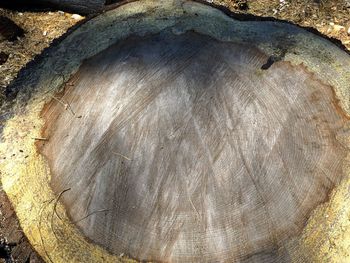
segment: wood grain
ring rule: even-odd
[[[43,135],[48,141],[42,141],[39,148],[49,161],[52,172],[51,184],[56,194],[71,187],[61,198],[71,218],[88,238],[118,255],[124,253],[137,259],[176,262],[288,262],[288,256],[280,250],[284,242],[301,231],[312,209],[325,200],[330,190],[341,179],[342,163],[347,152],[335,137],[347,120],[337,107],[331,88],[318,81],[302,66],[292,66],[286,62],[276,62],[267,70],[260,70],[270,57],[252,47],[222,42],[194,33],[188,33],[178,36],[164,32],[158,35],[141,38],[131,38],[111,47],[85,62],[66,87],[64,94],[57,94],[42,113],[47,123]]]

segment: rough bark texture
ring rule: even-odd
[[[330,192],[349,173],[348,160],[349,131],[348,127],[350,67],[350,58],[346,53],[327,40],[290,24],[274,22],[238,21],[211,7],[190,1],[143,1],[122,5],[87,21],[69,32],[20,73],[15,82],[7,88],[9,99],[3,109],[10,109],[2,118],[2,139],[0,151],[6,157],[0,164],[3,186],[15,208],[26,235],[45,260],[55,262],[106,262],[125,261],[124,254],[140,259],[181,262],[185,261],[204,262],[222,261],[253,262],[313,262],[327,238],[313,238],[325,234],[323,228],[305,226],[312,210],[327,200]],[[8,149],[21,154],[10,155]]]

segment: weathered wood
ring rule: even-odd
[[[207,37],[189,33],[181,36],[164,34],[144,39],[130,39],[112,47],[86,62],[73,78],[73,83],[58,100],[54,98],[43,114],[47,127],[43,137],[50,138],[42,149],[52,168],[52,187],[58,193],[67,188],[72,188],[61,198],[70,215],[87,237],[116,254],[125,253],[141,260],[181,262],[228,262],[247,259],[258,254],[264,255],[266,262],[280,262],[286,259],[277,253],[278,245],[301,230],[314,206],[324,200],[328,192],[341,178],[341,164],[347,152],[336,139],[337,132],[346,121],[333,104],[334,100],[331,88],[319,82],[301,66],[293,67],[287,63],[278,62],[265,71],[260,70],[269,57],[255,49],[235,44],[221,43]],[[65,109],[61,102],[67,103],[72,111]]]
[[[329,238],[323,227],[313,226],[310,231],[308,220],[320,218],[317,209],[349,174],[349,164],[350,56],[327,40],[290,24],[275,22],[239,21],[211,7],[191,1],[144,1],[125,4],[87,21],[64,36],[27,67],[7,89],[8,98],[1,110],[10,109],[2,117],[2,139],[0,153],[6,157],[0,163],[3,186],[17,212],[24,231],[41,256],[48,262],[107,262],[126,261],[122,254],[141,260],[177,262],[314,262]],[[8,150],[22,153],[12,156]]]

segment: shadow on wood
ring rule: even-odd
[[[258,253],[266,254],[267,262],[282,261],[277,255],[278,245],[301,230],[311,210],[326,198],[328,192],[341,178],[342,163],[347,153],[336,139],[337,131],[343,126],[345,119],[336,109],[331,88],[319,82],[301,66],[293,67],[285,62],[276,63],[266,71],[259,70],[269,58],[256,49],[236,44],[224,43],[193,33],[178,36],[164,33],[146,39],[132,38],[112,47],[84,63],[64,92],[58,99],[53,99],[43,114],[47,127],[43,137],[50,138],[42,149],[52,168],[52,185],[57,194],[67,187],[72,189],[61,197],[72,219],[77,223],[87,237],[116,254],[124,253],[143,260],[182,262],[225,262],[247,258]],[[71,111],[64,107],[61,102],[68,102]]]
[[[292,25],[272,22],[238,21],[209,6],[193,2],[166,2],[147,1],[126,4],[87,21],[65,36],[22,72],[7,91],[17,94],[15,102],[7,99],[11,109],[3,128],[3,139],[0,150],[21,148],[27,157],[12,156],[1,163],[4,188],[19,215],[24,231],[46,261],[85,262],[110,262],[129,260],[118,255],[127,255],[138,260],[169,262],[300,262],[317,262],[321,241],[313,238],[323,228],[307,230],[311,213],[328,200],[332,189],[337,188],[343,179],[348,178],[349,102],[350,58],[345,52],[327,40]],[[313,241],[305,244],[309,236]]]

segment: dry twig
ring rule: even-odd
[[[48,138],[38,137],[32,137],[32,139],[37,140],[44,141],[48,141]]]
[[[102,209],[100,210],[99,210],[92,212],[88,214],[82,218],[75,221],[72,223],[77,223],[84,220],[90,216],[97,213],[111,211],[111,209]]]
[[[75,116],[75,113],[72,109],[69,103],[65,103],[63,100],[59,99],[54,96],[50,96],[59,103],[64,106],[65,110],[66,110],[70,109],[68,110],[73,114],[71,115]]]

